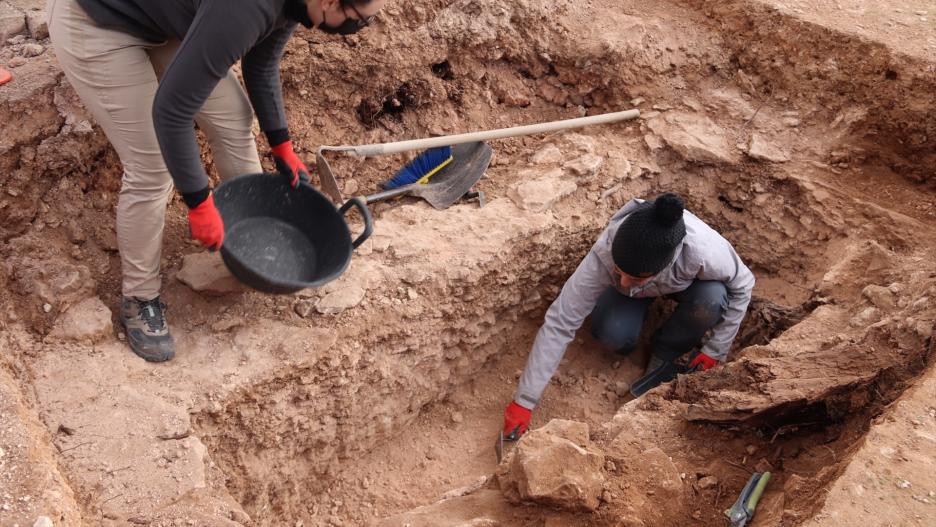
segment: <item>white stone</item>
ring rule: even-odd
[[[109,334],[112,328],[111,311],[96,295],[81,301],[70,308],[56,320],[52,330],[50,336],[57,339],[77,341],[96,341],[100,340]]]
[[[535,164],[553,164],[561,162],[563,157],[561,151],[553,144],[547,144],[531,156],[531,162]]]
[[[586,154],[566,164],[565,166],[568,170],[577,175],[584,178],[595,176],[600,170],[605,161],[604,157],[594,154]]]
[[[895,307],[895,303],[892,291],[885,287],[871,284],[865,287],[862,291],[862,296],[868,299],[876,307],[886,311],[891,310]]]
[[[40,10],[31,10],[26,13],[26,19],[28,30],[33,39],[40,40],[47,38],[49,35],[45,12]]]
[[[365,295],[365,290],[357,284],[351,284],[347,286],[333,291],[324,296],[316,305],[316,310],[322,314],[338,314],[346,310],[357,306],[363,299]]]
[[[202,252],[184,255],[181,269],[175,277],[180,281],[196,291],[214,294],[224,294],[243,290],[243,287],[225,266],[219,252]]]
[[[564,176],[562,169],[555,169],[536,179],[527,179],[521,176],[522,182],[515,187],[510,193],[510,197],[518,207],[535,212],[542,212],[550,209],[561,199],[577,190],[577,184]],[[526,175],[531,176],[536,173],[526,171]]]
[[[25,32],[27,28],[26,18],[24,13],[12,6],[9,2],[4,1],[0,3],[0,42],[4,42],[9,38],[15,35]]]
[[[39,516],[33,524],[33,527],[54,527],[53,521],[49,517],[45,516]]]
[[[879,321],[882,315],[881,311],[877,307],[870,306],[860,312],[851,318],[849,321],[850,326],[858,328],[868,326]]]
[[[23,45],[22,50],[22,55],[27,58],[34,57],[41,55],[46,49],[41,45],[36,43],[28,43]]]
[[[359,189],[359,185],[357,181],[353,179],[350,179],[344,183],[344,194],[350,196],[356,195]]]
[[[789,156],[781,149],[768,141],[759,134],[755,133],[752,135],[746,151],[747,155],[756,160],[777,163],[789,161]]]
[[[673,111],[651,119],[647,123],[648,128],[678,154],[688,161],[705,164],[710,163],[727,163],[732,164],[736,162],[735,151],[728,140],[728,135],[726,131],[707,117],[695,114]]]
[[[596,149],[596,142],[592,137],[576,133],[570,133],[565,136],[565,139],[577,150],[582,153],[594,153]]]

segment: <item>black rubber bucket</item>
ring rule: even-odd
[[[253,174],[233,178],[219,185],[214,191],[215,201],[225,225],[225,236],[221,251],[223,261],[234,276],[249,287],[263,292],[279,294],[292,293],[302,289],[321,286],[340,276],[348,267],[353,249],[365,241],[373,231],[373,223],[365,202],[359,198],[349,200],[339,210],[325,196],[307,182],[294,189],[289,187],[286,177],[270,174]],[[353,240],[344,214],[352,207],[357,207],[365,223],[363,233]]]

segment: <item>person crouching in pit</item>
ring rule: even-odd
[[[652,337],[648,373],[677,359],[701,344],[701,351],[689,361],[689,370],[708,369],[724,361],[748,307],[756,279],[727,240],[697,217],[684,209],[684,201],[676,194],[664,193],[651,202],[633,198],[618,211],[563,288],[546,313],[545,320],[536,337],[513,400],[505,409],[503,431],[505,439],[516,440],[528,429],[532,414],[575,333],[590,313],[593,337],[623,357],[634,351],[648,309],[656,297],[664,297],[678,302],[676,310]]]

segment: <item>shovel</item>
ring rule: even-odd
[[[436,174],[426,183],[414,183],[400,187],[376,193],[363,198],[366,203],[374,203],[387,200],[397,196],[408,195],[416,196],[425,200],[436,209],[446,209],[467,194],[483,175],[490,163],[492,155],[492,150],[490,146],[482,142],[464,143],[453,147],[453,161],[446,166]]]
[[[629,110],[570,119],[501,129],[395,142],[364,145],[320,146],[316,153],[316,163],[321,182],[322,190],[332,198],[335,203],[340,205],[343,201],[342,195],[333,172],[323,154],[326,151],[347,152],[357,156],[371,156],[397,153],[414,150],[420,150],[444,146],[464,144],[503,138],[537,134],[582,127],[590,125],[610,123],[637,118],[640,114],[638,109]]]

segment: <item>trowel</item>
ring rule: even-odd
[[[747,482],[738,498],[731,508],[723,512],[729,521],[731,527],[746,527],[749,522],[753,520],[756,508],[769,480],[771,476],[770,472],[759,473],[755,472]]]
[[[498,464],[500,464],[505,454],[505,447],[509,447],[508,443],[514,443],[520,439],[519,425],[509,435],[505,436],[502,430],[499,432],[497,440],[495,444],[495,451]]]

